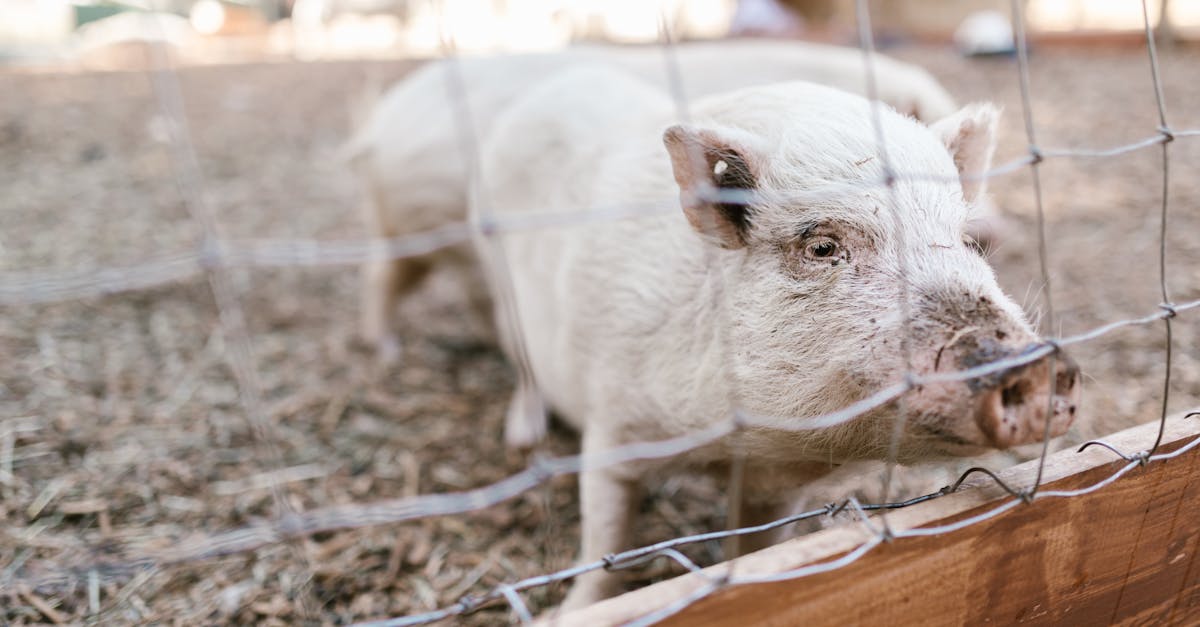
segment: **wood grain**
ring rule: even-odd
[[[1137,468],[1097,492],[1069,498],[1041,498],[986,521],[938,536],[900,538],[878,547],[854,563],[832,572],[777,583],[729,586],[696,603],[663,623],[670,625],[856,625],[1119,624],[1123,625],[1200,624],[1200,450],[1199,446],[1178,457]],[[724,574],[731,566],[736,576],[777,573],[839,557],[871,537],[859,524],[825,530],[705,570],[711,575]],[[555,625],[605,625],[626,622],[670,604],[706,584],[704,578],[691,574],[656,584],[555,619]],[[889,523],[896,530],[938,526],[979,514],[1012,499],[981,478],[977,487],[890,514]],[[1084,453],[1063,450],[1047,459],[1044,491],[1074,490],[1098,483],[1126,463],[1095,446]],[[1158,424],[1146,424],[1111,436],[1105,440],[1126,453],[1143,450],[1153,443]],[[1200,436],[1200,420],[1172,417],[1160,453],[1175,450]],[[1026,463],[999,473],[1009,485],[1028,486],[1036,473],[1036,463]]]

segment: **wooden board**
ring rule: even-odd
[[[726,587],[663,622],[669,625],[843,625],[1128,624],[1200,625],[1200,446],[1175,458],[1135,469],[1106,487],[1080,497],[1039,499],[963,529],[934,536],[901,538],[880,546],[852,564],[831,572],[783,582]],[[838,558],[872,537],[859,524],[820,531],[705,570],[716,577],[732,568],[736,576],[777,573]],[[556,625],[603,625],[627,622],[666,606],[705,585],[703,577],[689,573],[554,619]],[[1012,499],[982,477],[973,488],[889,514],[889,523],[898,530],[937,526],[974,516]],[[1047,459],[1044,490],[1071,490],[1094,485],[1126,464],[1110,452],[1094,446],[1083,453],[1063,450]],[[1200,436],[1200,418],[1171,417],[1160,453],[1174,451]],[[1105,438],[1121,451],[1136,452],[1151,446],[1159,426],[1154,422]],[[1036,461],[1003,471],[999,476],[1012,486],[1030,485],[1036,473]]]

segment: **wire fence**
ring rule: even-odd
[[[661,441],[626,444],[597,453],[534,459],[525,470],[477,489],[297,512],[272,483],[277,517],[271,522],[213,534],[122,563],[85,564],[37,581],[19,580],[9,568],[10,581],[36,589],[68,587],[95,577],[122,579],[151,576],[166,566],[244,552],[323,532],[464,513],[506,501],[558,477],[643,460],[670,458],[729,438],[754,426],[801,430],[823,429],[842,424],[890,402],[903,403],[907,393],[925,384],[972,380],[1049,358],[1051,390],[1055,382],[1054,360],[1062,348],[1094,340],[1124,327],[1163,323],[1167,346],[1158,438],[1143,452],[1112,451],[1127,461],[1109,477],[1089,487],[1071,491],[1042,491],[1042,471],[1049,448],[1049,424],[1043,434],[1037,479],[1029,486],[1002,486],[1013,498],[972,518],[942,526],[898,531],[890,528],[885,513],[953,493],[974,473],[997,477],[982,467],[969,469],[952,486],[908,500],[889,502],[903,421],[895,421],[880,503],[861,503],[853,498],[763,524],[679,537],[614,554],[551,573],[507,583],[432,612],[363,624],[379,627],[429,623],[503,603],[523,623],[534,616],[521,593],[602,569],[621,570],[663,557],[694,573],[702,568],[677,550],[686,545],[761,533],[800,521],[851,511],[858,516],[871,537],[853,551],[837,559],[766,577],[746,574],[711,577],[691,595],[630,623],[650,626],[724,587],[800,578],[849,565],[883,543],[913,536],[948,533],[989,519],[1038,499],[1073,497],[1100,489],[1138,466],[1169,459],[1200,445],[1200,438],[1168,454],[1158,454],[1167,418],[1171,377],[1172,320],[1200,307],[1200,300],[1172,303],[1166,284],[1171,145],[1174,141],[1200,136],[1200,129],[1176,130],[1169,126],[1149,10],[1142,1],[1148,63],[1152,75],[1159,125],[1148,137],[1124,145],[1092,149],[1052,149],[1039,146],[1032,109],[1025,21],[1020,0],[1013,0],[1012,7],[1027,154],[976,176],[980,181],[1029,170],[1037,215],[1038,254],[1047,328],[1055,328],[1039,167],[1051,159],[1103,159],[1158,146],[1161,152],[1162,200],[1159,215],[1158,281],[1161,297],[1142,317],[1116,320],[1069,337],[1047,337],[1030,351],[956,372],[922,375],[912,370],[909,284],[903,252],[897,304],[904,321],[904,374],[900,381],[838,411],[786,421],[739,410],[706,429]],[[154,90],[164,116],[170,121],[173,171],[190,218],[202,228],[204,239],[199,249],[151,256],[134,265],[67,272],[29,272],[0,275],[0,305],[14,306],[63,301],[152,288],[204,275],[217,303],[229,363],[235,376],[242,411],[268,464],[282,468],[272,425],[263,418],[261,393],[244,313],[228,279],[229,269],[244,266],[304,266],[356,264],[372,260],[417,257],[480,237],[492,247],[484,255],[499,278],[494,285],[498,307],[507,308],[519,338],[513,283],[499,235],[580,225],[679,210],[669,204],[609,206],[571,212],[547,210],[515,215],[493,215],[486,195],[468,222],[388,240],[243,240],[226,238],[209,204],[184,114],[182,91],[167,59],[160,57],[153,72]],[[877,99],[873,35],[867,1],[858,0],[856,10],[873,127],[884,175],[873,183],[887,191],[893,217],[900,220],[893,195],[897,183],[945,178],[892,169]],[[470,86],[458,71],[451,36],[444,34],[448,97],[454,105],[459,143],[473,189],[482,193],[479,140],[467,108]],[[690,117],[666,19],[662,23],[664,62],[680,120]],[[532,383],[532,369],[521,341],[513,355],[520,378]],[[712,198],[727,202],[749,202],[739,191],[718,190]],[[740,495],[740,463],[733,464],[732,492]],[[1107,446],[1095,440],[1080,447]]]

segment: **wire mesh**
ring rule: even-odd
[[[1012,0],[1012,13],[1017,46],[1017,65],[1028,154],[979,174],[982,181],[1029,169],[1037,215],[1038,255],[1047,328],[1054,328],[1055,315],[1039,167],[1051,159],[1106,159],[1157,146],[1161,152],[1162,192],[1157,275],[1162,301],[1142,317],[1116,320],[1072,336],[1047,338],[1027,352],[956,372],[919,375],[912,370],[909,286],[903,254],[897,301],[904,323],[902,380],[838,411],[787,422],[790,429],[811,430],[840,425],[887,403],[904,400],[906,393],[924,384],[963,381],[1009,370],[1049,357],[1051,388],[1055,379],[1055,356],[1064,347],[1091,341],[1125,327],[1163,323],[1166,335],[1165,369],[1158,437],[1145,452],[1125,453],[1101,441],[1085,442],[1079,450],[1102,445],[1127,462],[1092,486],[1069,491],[1041,491],[1042,468],[1049,450],[1049,424],[1043,436],[1037,478],[1032,486],[1007,486],[986,468],[969,468],[951,487],[903,501],[889,502],[901,424],[892,435],[880,502],[863,504],[853,498],[762,524],[684,536],[612,554],[557,571],[504,584],[432,612],[361,624],[380,627],[431,623],[504,602],[521,623],[534,617],[520,593],[596,571],[625,569],[662,557],[692,572],[704,572],[677,549],[682,546],[741,537],[847,511],[855,512],[870,537],[855,550],[837,559],[770,576],[727,574],[710,578],[694,592],[630,624],[651,625],[724,588],[798,578],[834,570],[858,560],[883,543],[910,537],[951,533],[1039,499],[1074,497],[1101,489],[1137,467],[1176,457],[1200,445],[1200,438],[1168,454],[1158,453],[1167,420],[1171,379],[1172,321],[1200,306],[1200,300],[1172,303],[1168,289],[1167,241],[1172,142],[1200,136],[1200,129],[1174,130],[1168,124],[1154,36],[1146,1],[1142,1],[1147,51],[1159,121],[1155,134],[1123,145],[1088,150],[1039,147],[1033,113],[1025,22],[1020,0]],[[0,275],[0,306],[20,306],[149,289],[203,275],[207,278],[219,312],[228,360],[237,380],[240,405],[271,468],[283,468],[275,443],[279,437],[263,416],[254,358],[241,306],[229,283],[229,268],[356,264],[371,260],[416,257],[476,239],[487,249],[498,306],[506,310],[521,384],[538,388],[526,353],[501,234],[558,228],[677,210],[667,205],[622,205],[569,212],[548,210],[512,216],[491,214],[480,169],[480,142],[467,109],[469,86],[457,69],[451,37],[443,36],[443,51],[447,59],[447,95],[454,106],[458,138],[479,209],[468,222],[383,241],[238,240],[225,237],[204,198],[204,188],[188,134],[182,94],[167,62],[160,57],[152,74],[157,99],[172,128],[173,173],[189,216],[203,227],[204,237],[198,249],[152,256],[135,265],[64,272],[36,271]],[[758,424],[779,429],[783,418],[736,411],[727,421],[681,437],[616,446],[598,454],[536,459],[526,470],[477,489],[296,512],[272,483],[276,513],[273,521],[217,533],[124,563],[81,564],[69,571],[36,581],[22,580],[10,566],[6,571],[7,582],[38,589],[70,587],[79,581],[150,577],[166,566],[248,551],[323,532],[464,513],[506,501],[562,475],[591,471],[639,460],[670,458],[729,437]],[[867,515],[925,502],[953,493],[976,472],[991,477],[1014,498],[978,515],[949,525],[897,531]],[[925,173],[893,171],[879,114],[869,2],[859,0],[856,9],[874,131],[884,174],[875,184],[887,190],[895,219],[894,186],[901,181],[943,180]],[[664,63],[680,121],[690,118],[667,19],[662,20]],[[748,202],[746,195],[736,190],[711,190],[712,200]],[[734,464],[733,492],[739,494],[741,479]]]

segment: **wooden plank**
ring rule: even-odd
[[[782,582],[727,587],[693,604],[664,623],[670,625],[782,625],[907,624],[938,625],[1027,623],[1039,624],[1200,624],[1200,465],[1199,446],[1175,458],[1136,468],[1106,487],[1080,497],[1039,499],[959,530],[935,536],[901,538],[879,546],[854,563],[830,572]],[[820,531],[705,570],[709,576],[774,574],[838,558],[872,537],[860,524]],[[636,619],[687,596],[707,583],[700,575],[692,574],[665,581],[554,619],[560,625],[608,625]],[[943,525],[983,513],[1012,499],[983,477],[967,490],[892,513],[888,519],[892,529],[903,530]],[[1092,486],[1125,465],[1110,452],[1093,447],[1083,453],[1063,450],[1047,459],[1044,491],[1073,490]],[[1200,419],[1183,420],[1182,416],[1170,418],[1160,453],[1174,451],[1200,436]],[[1111,436],[1105,440],[1126,453],[1143,450],[1153,443],[1159,425],[1153,422]],[[1034,461],[998,473],[1008,485],[1029,486],[1037,472]]]
[[[1165,624],[1183,588],[1187,574],[1189,558],[1194,557],[1198,534],[1193,523],[1200,518],[1200,477],[1193,471],[1172,486],[1171,482],[1161,481],[1154,485],[1143,513],[1143,532],[1138,538],[1129,555],[1128,573],[1152,573],[1153,576],[1134,577],[1128,580],[1117,599],[1116,606],[1113,610],[1113,622],[1152,624]],[[1161,608],[1153,602],[1165,599],[1172,601]],[[1155,534],[1146,532],[1161,527],[1161,533]],[[1162,517],[1151,521],[1154,516]]]
[[[1200,559],[1196,558],[1200,550],[1200,534],[1192,534],[1191,538],[1180,543],[1182,555],[1172,555],[1169,563],[1186,562],[1182,575],[1175,590],[1175,601],[1165,616],[1165,624],[1183,624],[1185,616],[1200,616]],[[1200,515],[1196,506],[1196,499],[1200,498],[1200,478],[1194,477],[1190,485],[1189,499],[1184,502],[1180,515],[1185,517],[1190,516],[1194,517]]]

